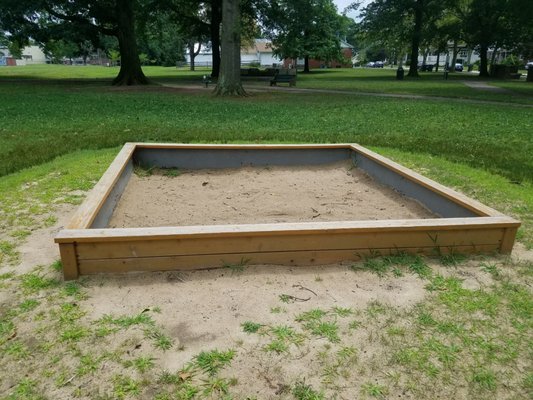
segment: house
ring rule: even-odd
[[[282,63],[281,59],[273,54],[272,45],[271,41],[267,39],[255,39],[251,45],[241,47],[241,65],[256,65],[264,67],[271,67]],[[210,45],[202,45],[200,52],[195,58],[195,65],[197,66],[212,67],[212,50]],[[190,66],[190,55],[188,51],[186,54],[186,64]],[[198,44],[195,47],[197,48]]]
[[[8,49],[4,47],[0,48],[0,66],[9,65],[7,66],[21,65],[40,64],[44,64],[48,61],[44,53],[40,47],[33,45],[27,46],[22,50],[22,56],[19,60],[12,57]]]

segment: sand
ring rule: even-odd
[[[109,224],[109,228],[237,224],[355,220],[372,220],[434,218],[434,214],[417,202],[389,188],[377,183],[362,171],[354,167],[348,161],[321,166],[289,167],[246,167],[235,169],[211,170],[179,170],[177,176],[167,176],[164,171],[157,171],[152,175],[143,177],[133,174],[120,200]]]

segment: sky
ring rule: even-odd
[[[342,13],[347,6],[354,2],[354,0],[333,0],[333,1],[337,7],[339,13]],[[362,0],[360,8],[362,8],[372,1],[373,0]],[[349,13],[348,12],[348,16],[352,17],[352,18],[357,16],[357,12],[354,13],[353,11]]]

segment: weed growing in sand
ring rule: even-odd
[[[244,332],[249,333],[255,333],[259,331],[259,329],[264,325],[257,323],[256,323],[249,321],[247,321],[243,323],[242,322],[241,326]]]
[[[31,311],[37,307],[40,303],[38,300],[34,299],[25,299],[19,306],[19,308],[21,312],[27,312]]]
[[[165,351],[170,349],[173,345],[173,342],[171,338],[163,333],[158,327],[154,326],[148,326],[144,332],[146,337],[152,340],[154,347]]]
[[[210,376],[213,377],[218,374],[219,371],[230,363],[235,355],[235,351],[230,349],[231,350],[223,351],[216,350],[208,351],[204,351],[197,355],[194,359],[194,363],[203,371]]]
[[[490,274],[494,278],[492,279],[498,280],[502,277],[500,272],[496,264],[493,264],[482,262],[479,266],[481,270],[482,270]]]
[[[271,308],[270,311],[273,314],[277,314],[286,313],[287,311],[286,309],[282,307],[276,306]]]
[[[31,353],[29,349],[23,344],[19,341],[12,341],[5,349],[5,354],[6,354],[12,357],[16,360],[22,360],[27,359],[30,355]]]
[[[359,263],[354,265],[351,268],[356,271],[360,269],[371,271],[380,277],[384,277],[391,273],[397,277],[404,276],[401,267],[423,279],[430,277],[432,273],[431,270],[423,258],[419,255],[414,255],[403,252],[399,252],[396,254],[379,257],[379,254],[374,254],[363,263],[362,268]]]
[[[292,391],[293,396],[298,400],[324,400],[325,396],[322,392],[318,392],[309,385],[305,384],[306,383],[302,381],[296,383],[293,388]]]
[[[63,268],[63,266],[61,260],[57,260],[50,265],[51,269],[56,272],[62,272]]]
[[[176,177],[180,175],[181,175],[181,171],[177,168],[166,168],[161,171],[163,171],[163,175],[167,177]]]
[[[494,391],[497,387],[497,379],[496,375],[492,371],[482,368],[474,373],[472,377],[472,381],[482,390],[490,391]]]
[[[11,394],[4,398],[7,400],[32,399],[30,400],[45,400],[45,397],[44,397],[38,393],[39,391],[37,387],[37,382],[28,378],[23,378],[16,386]]]
[[[15,244],[7,241],[0,241],[0,265],[7,264],[11,265],[16,263],[19,258],[19,254],[16,248]]]
[[[113,394],[115,398],[119,399],[123,399],[130,396],[138,396],[141,391],[141,384],[130,377],[118,374],[113,377]]]
[[[146,372],[154,367],[154,358],[150,357],[138,357],[138,358],[124,362],[124,366],[128,368],[131,367],[135,368],[135,369],[141,373],[142,373]]]
[[[447,266],[452,266],[454,267],[459,265],[466,261],[467,257],[465,255],[451,251],[447,254],[442,254],[438,257],[442,265]]]
[[[142,178],[151,176],[154,172],[155,166],[149,167],[138,164],[134,165],[133,170],[134,174]]]
[[[380,398],[384,399],[388,393],[388,389],[384,386],[378,384],[372,383],[364,383],[361,387],[361,392],[363,395],[372,396],[370,397]]]
[[[25,293],[35,293],[44,290],[53,288],[59,286],[59,281],[55,279],[45,277],[37,272],[32,272],[20,276],[20,280],[21,286]]]
[[[230,263],[223,263],[223,268],[226,268],[231,270],[232,274],[236,274],[244,272],[247,266],[251,260],[249,259],[241,258],[241,259],[238,263],[234,264]]]
[[[349,308],[346,308],[335,306],[332,310],[333,313],[342,318],[348,317],[354,314],[354,313],[353,309]]]
[[[267,345],[263,346],[263,350],[267,352],[274,352],[279,354],[289,352],[291,345],[300,346],[305,341],[305,336],[297,332],[291,327],[283,325],[268,327],[264,334],[271,336],[273,340],[269,343]]]

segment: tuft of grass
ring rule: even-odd
[[[295,384],[292,390],[293,396],[298,400],[324,400],[325,396],[324,394],[315,390],[309,385],[304,382],[305,381],[300,381]]]
[[[230,364],[235,355],[235,351],[231,349],[230,350],[224,351],[215,350],[209,351],[203,351],[194,358],[194,363],[203,371],[208,375],[212,377],[216,376],[221,369]]]
[[[140,314],[133,316],[123,316],[116,318],[110,315],[104,315],[100,320],[101,323],[107,324],[111,324],[116,325],[122,328],[126,329],[132,326],[139,325],[154,325],[155,323],[152,318],[149,314],[145,312],[141,312]]]
[[[38,273],[28,273],[20,276],[21,288],[27,293],[35,293],[40,291],[57,287],[59,285],[59,281],[55,279],[51,278],[47,278]]]
[[[497,387],[497,380],[496,375],[492,371],[484,369],[479,370],[474,372],[472,378],[472,382],[474,382],[480,389],[490,391],[495,391]]]
[[[45,397],[40,394],[38,387],[37,382],[28,378],[22,378],[15,387],[12,393],[5,397],[6,400],[18,400],[22,399],[41,400],[45,400]]]
[[[388,389],[385,386],[374,383],[368,382],[364,383],[361,387],[361,391],[363,395],[365,395],[377,398],[385,398],[388,393]]]
[[[244,272],[247,266],[250,262],[252,260],[243,258],[236,264],[228,263],[223,263],[223,267],[231,270],[232,274],[236,274]]]
[[[113,394],[114,398],[119,399],[124,399],[127,397],[140,395],[141,391],[141,384],[130,377],[119,374],[112,377],[113,387]]]
[[[172,178],[181,175],[181,171],[177,168],[165,168],[167,169],[163,169],[163,174],[164,176]]]
[[[432,271],[421,256],[416,254],[410,254],[403,252],[398,252],[398,253],[386,256],[381,256],[377,253],[364,261],[362,268],[369,271],[373,272],[381,278],[387,276],[391,271],[394,276],[399,277],[403,275],[403,271],[399,267],[405,268],[410,272],[417,275],[422,279],[430,278]],[[360,269],[359,265],[355,265],[351,268],[355,270]]]
[[[241,326],[244,332],[249,333],[257,333],[259,330],[263,325],[258,323],[256,323],[249,321],[247,321],[243,323],[242,322]]]
[[[153,341],[153,346],[164,351],[169,350],[173,346],[173,342],[171,338],[165,334],[158,328],[154,326],[151,326],[145,329],[145,336]]]
[[[8,241],[0,241],[0,265],[5,264],[13,264],[17,262],[20,255],[16,249],[16,245]]]
[[[38,300],[34,299],[25,299],[19,306],[20,310],[23,312],[28,312],[36,308],[40,303]]]
[[[155,364],[154,363],[154,358],[150,357],[138,357],[138,358],[124,362],[126,363],[123,364],[127,367],[132,367],[134,368],[141,373],[144,373],[153,368]]]

